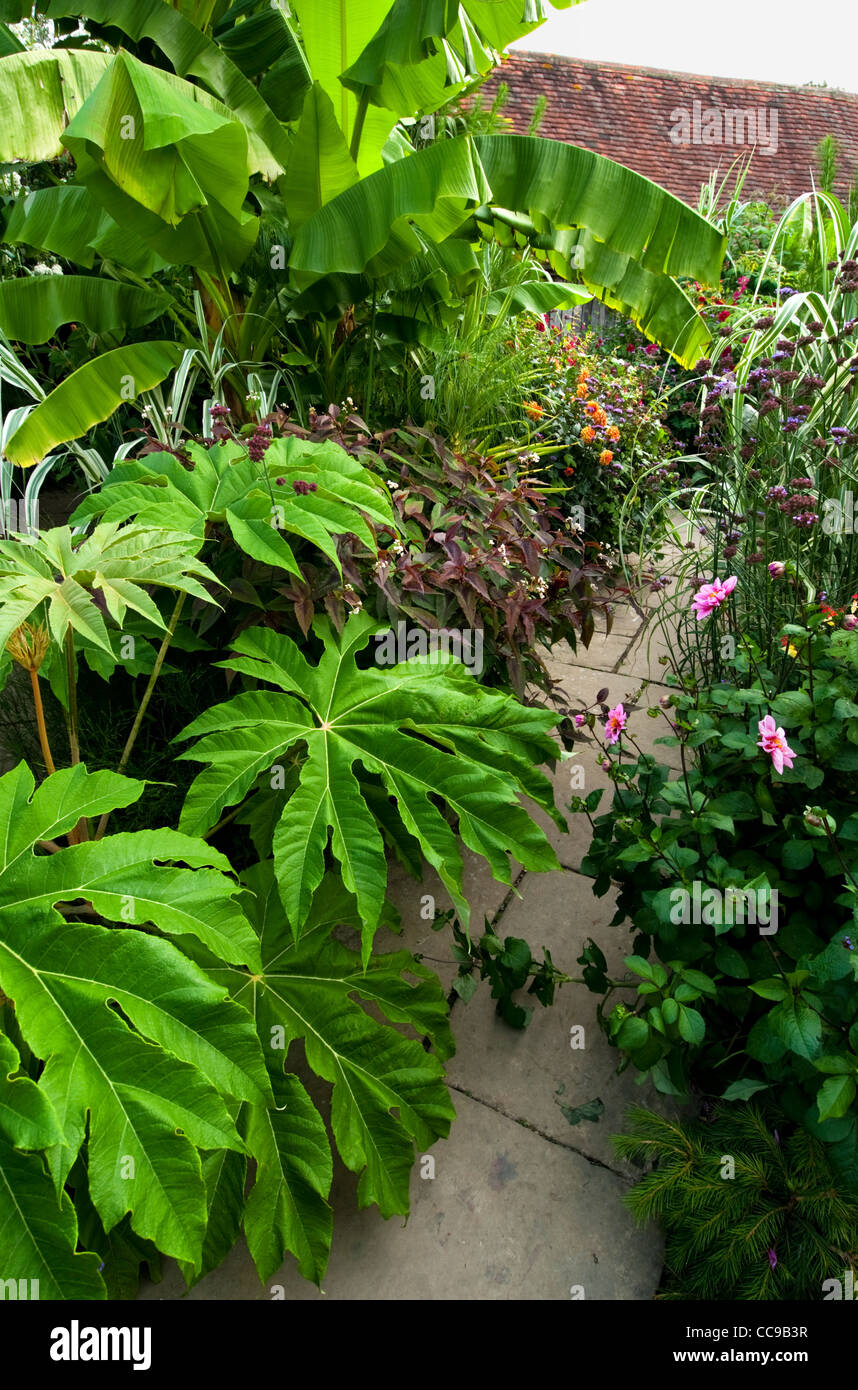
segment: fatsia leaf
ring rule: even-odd
[[[31,344],[45,343],[62,324],[81,322],[96,335],[143,326],[164,311],[166,298],[151,290],[95,277],[72,275],[37,275],[0,282],[0,329],[10,340]]]
[[[5,452],[10,461],[27,468],[42,460],[57,444],[82,437],[96,424],[109,418],[122,403],[157,385],[179,365],[184,351],[179,344],[166,341],[153,341],[121,347],[105,353],[77,369],[39,403],[6,443]]]
[[[57,1300],[99,1300],[107,1298],[107,1290],[99,1274],[99,1256],[93,1253],[76,1253],[77,1225],[73,1204],[66,1193],[58,1195],[39,1155],[18,1153],[0,1132],[0,1245],[3,1279],[28,1281],[24,1297],[30,1297],[29,1281],[38,1280],[37,1298]]]
[[[294,1253],[303,1277],[320,1285],[325,1271],[332,1237],[333,1213],[327,1200],[332,1180],[332,1156],[324,1122],[297,1077],[274,1069],[271,1075],[276,1107],[244,1106],[242,1133],[257,1162],[256,1180],[248,1196],[244,1218],[244,1230],[249,1249],[263,1283],[278,1269],[286,1252]]]
[[[187,1284],[191,1286],[220,1264],[234,1244],[240,1231],[245,1206],[244,1192],[247,1175],[247,1159],[245,1154],[226,1149],[208,1153],[203,1157],[202,1168],[206,1191],[207,1221],[205,1239],[198,1265],[182,1261],[181,1269]],[[257,1108],[262,1116],[268,1113],[268,1108],[261,1105]]]
[[[302,1038],[310,1068],[333,1086],[331,1117],[332,1134],[344,1164],[360,1175],[359,1204],[377,1203],[384,1216],[408,1212],[410,1171],[416,1143],[420,1151],[447,1134],[455,1113],[443,1080],[442,1063],[416,1039],[368,1014],[359,1001],[365,1001],[390,1020],[432,1040],[443,1058],[453,1052],[446,1001],[438,979],[406,951],[375,956],[365,971],[357,953],[333,937],[334,927],[357,924],[356,904],[336,876],[327,875],[316,894],[304,930],[297,943],[280,904],[270,860],[244,876],[251,891],[246,907],[260,936],[263,966],[260,978],[211,963],[208,971],[253,1013],[272,1071],[280,1072],[292,1042]],[[262,1160],[248,1204],[245,1232],[262,1279],[269,1277],[287,1249],[295,1254],[305,1275],[320,1281],[330,1245],[330,1214],[326,1204],[332,1174],[324,1127],[299,1083],[287,1074],[273,1083],[280,1110],[266,1113],[250,1106],[243,1129],[253,1154]]]
[[[240,656],[221,664],[279,687],[281,692],[248,691],[205,712],[177,737],[202,736],[193,749],[181,756],[211,764],[191,785],[182,813],[180,827],[196,834],[214,824],[224,807],[241,801],[259,775],[280,761],[295,743],[307,748],[297,789],[287,800],[274,836],[274,857],[282,900],[296,931],[303,926],[322,875],[328,836],[348,889],[355,894],[364,926],[365,960],[384,900],[386,868],[382,837],[353,769],[356,762],[380,777],[404,824],[447,886],[466,925],[469,911],[461,887],[462,863],[456,835],[435,802],[440,800],[458,820],[458,833],[468,847],[485,857],[498,881],[510,883],[509,855],[534,871],[557,868],[557,859],[543,833],[517,801],[523,790],[549,805],[550,784],[537,767],[557,757],[556,746],[547,734],[553,717],[479,685],[461,663],[444,654],[383,668],[358,669],[354,659],[379,626],[364,613],[352,616],[339,637],[324,618],[313,624],[326,649],[318,665],[312,667],[290,639],[263,628],[243,632],[233,645]]]
[[[217,584],[214,574],[194,556],[203,538],[166,530],[106,523],[96,527],[88,537],[73,536],[69,527],[59,527],[30,536],[0,542],[0,650],[15,630],[42,604],[46,604],[51,636],[61,645],[69,628],[113,657],[103,611],[93,596],[99,595],[107,612],[121,628],[129,608],[162,629],[167,627],[146,588],[161,587],[214,602],[202,582]]]
[[[186,1027],[179,1014],[189,1001],[197,1012],[196,1030],[205,1023],[222,1033],[222,996],[201,973],[165,941],[130,932],[111,932],[98,926],[54,923],[0,911],[0,986],[14,1001],[20,1027],[34,1053],[46,1062],[39,1084],[53,1104],[63,1126],[65,1143],[50,1151],[51,1170],[58,1186],[63,1183],[84,1139],[89,1117],[89,1176],[92,1199],[107,1230],[131,1208],[134,1228],[168,1254],[195,1259],[205,1230],[205,1200],[197,1148],[243,1148],[220,1093],[198,1067],[178,1058],[175,1047]],[[228,1090],[241,1070],[208,1041],[207,1065],[222,1058],[220,1084]],[[108,1004],[115,999],[124,1015],[172,1047],[154,1046],[129,1029],[121,1014]],[[231,1023],[243,1043],[241,1023]]]

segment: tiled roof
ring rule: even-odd
[[[834,89],[791,86],[703,76],[596,62],[519,50],[510,54],[483,90],[491,97],[501,80],[509,85],[510,96],[506,111],[516,131],[525,133],[538,95],[543,92],[549,101],[539,134],[583,146],[609,157],[659,183],[691,205],[697,205],[700,188],[714,170],[723,176],[737,156],[745,157],[757,146],[742,194],[785,202],[811,188],[811,174],[818,179],[815,151],[820,140],[830,133],[837,140],[840,150],[836,190],[842,195],[858,168],[858,95]]]

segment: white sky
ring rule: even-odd
[[[590,59],[722,77],[745,78],[792,84],[814,82],[858,92],[858,3],[854,0],[718,0],[714,4],[699,0],[588,0],[565,11],[550,10],[547,22],[514,47]]]

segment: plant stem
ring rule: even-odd
[[[163,638],[148,682],[116,770],[118,774],[122,773],[129,759],[138,735],[143,719],[165,659],[170,643],[175,633],[184,604],[186,596],[183,591],[178,597],[168,628]],[[99,839],[104,835],[111,812],[105,812],[98,823],[95,838]]]
[[[350,144],[350,153],[353,160],[357,163],[365,120],[369,103],[368,89],[364,89],[360,97]]]
[[[364,396],[364,414],[368,425],[372,428],[370,417],[372,402],[376,318],[377,300],[377,283],[374,279],[373,284],[372,304],[366,385]]]
[[[68,688],[68,732],[71,764],[76,766],[80,761],[80,755],[78,729],[78,717],[76,679],[76,668],[73,631],[70,626],[66,632],[65,643],[65,651]]]
[[[77,703],[76,666],[73,629],[69,626],[64,641],[68,690],[68,710],[67,721],[70,755],[70,764],[74,766],[80,764],[80,755],[78,725],[78,707]],[[82,817],[68,833],[66,838],[69,845],[83,843],[89,839],[89,830],[86,818]]]
[[[56,770],[51,751],[46,727],[40,689],[38,671],[30,667],[29,672],[31,681],[37,725],[41,749],[47,772],[51,775]]]

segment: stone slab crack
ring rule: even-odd
[[[582,1158],[592,1165],[607,1171],[629,1186],[636,1180],[594,1156],[587,1153],[574,1145],[558,1139],[524,1118],[511,1114],[500,1106],[481,1098],[467,1089],[453,1082],[447,1079],[449,1089],[457,1092],[508,1120],[521,1126],[549,1143],[573,1153]]]

